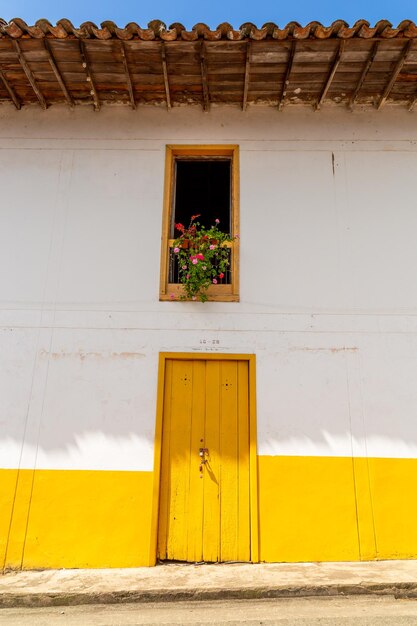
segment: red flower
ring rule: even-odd
[[[196,256],[196,258],[200,260],[204,260],[204,255],[200,253],[199,252]]]
[[[224,273],[221,272],[219,275],[219,278],[222,279],[224,278]]]
[[[175,227],[178,231],[183,232],[184,232],[185,228],[181,223],[177,223],[176,225],[175,223]]]
[[[202,215],[200,214],[195,214],[197,215],[192,215],[191,217],[191,221],[193,221]]]

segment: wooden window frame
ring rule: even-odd
[[[160,301],[176,300],[182,292],[182,284],[172,284],[168,283],[169,248],[172,241],[169,236],[175,187],[175,157],[229,157],[231,161],[231,234],[233,238],[231,267],[232,283],[225,285],[211,285],[207,291],[208,301],[239,301],[239,238],[234,237],[240,233],[239,226],[239,147],[235,145],[166,145],[164,199],[162,227],[161,250]]]

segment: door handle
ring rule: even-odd
[[[200,448],[199,451],[200,463],[199,467],[200,477],[201,479],[203,475],[202,473],[203,469],[203,466],[207,463],[207,459],[204,456],[209,454],[209,452],[208,448]]]

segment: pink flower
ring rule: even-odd
[[[172,300],[175,299],[175,296],[172,292],[170,295],[170,299]]]
[[[186,277],[186,279],[189,279],[190,278],[190,274],[187,274]]]
[[[198,263],[198,259],[197,258],[193,258],[192,260],[192,264],[195,265]]]
[[[217,224],[221,223],[220,222],[220,221],[217,217],[215,220],[216,225]]]
[[[212,281],[213,284],[217,284],[217,282],[218,282],[216,278],[215,277]]]
[[[179,253],[180,249],[177,247],[174,248],[174,253],[177,253],[175,254]]]
[[[211,244],[209,247],[210,250],[213,250],[217,247],[213,244]]]
[[[190,255],[189,259],[190,257],[190,260],[193,260],[195,257],[195,255]]]
[[[199,252],[196,256],[196,258],[200,260],[204,260],[204,255],[200,253]]]
[[[187,265],[183,265],[182,268],[184,270],[188,269],[187,268]]]
[[[195,301],[197,299],[196,296],[192,296],[192,300]]]

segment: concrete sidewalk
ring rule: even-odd
[[[210,565],[174,564],[162,565],[152,568],[85,570],[56,570],[13,572],[0,576],[0,607],[69,605],[84,604],[109,604],[125,602],[155,602],[181,600],[207,600],[233,598],[264,598],[366,594],[393,595],[397,597],[417,597],[417,560],[340,563],[260,564],[214,564]]]

